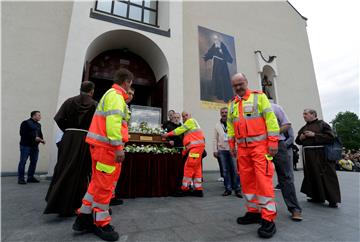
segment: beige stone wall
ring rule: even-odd
[[[218,164],[212,156],[212,141],[214,126],[219,119],[219,111],[200,108],[200,92],[198,30],[198,25],[235,37],[237,70],[245,73],[248,78],[250,88],[260,89],[260,83],[254,51],[261,50],[265,56],[272,55],[277,56],[278,73],[276,86],[279,104],[283,106],[293,124],[295,132],[303,125],[302,112],[304,107],[311,107],[317,109],[321,115],[321,107],[309,45],[306,29],[306,22],[291,7],[287,2],[233,2],[185,2],[183,7],[184,15],[183,19],[184,37],[184,55],[187,59],[184,63],[184,105],[200,123],[206,134],[208,157],[204,162],[204,170],[218,170]]]
[[[37,168],[38,172],[47,172],[51,144],[54,140],[53,133],[53,117],[56,110],[58,92],[64,60],[65,51],[68,34],[71,13],[73,4],[69,2],[2,2],[2,125],[2,155],[1,160],[2,172],[16,172],[19,159],[19,129],[21,121],[28,119],[32,110],[40,110],[42,114],[42,130],[47,142],[46,146],[40,145],[40,154]]]

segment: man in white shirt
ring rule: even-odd
[[[220,110],[221,119],[216,125],[215,129],[213,142],[214,156],[216,158],[221,162],[223,170],[223,174],[225,190],[222,196],[227,196],[231,195],[233,189],[237,197],[242,198],[241,190],[240,185],[240,181],[235,162],[230,152],[229,147],[227,135],[227,113],[228,111],[226,106]]]

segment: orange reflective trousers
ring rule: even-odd
[[[195,190],[203,190],[202,183],[202,165],[201,163],[202,159],[202,155],[204,151],[205,147],[203,146],[198,146],[200,147],[196,147],[190,148],[184,168],[184,173],[181,190],[185,191],[189,190],[190,185],[193,184]]]
[[[240,176],[242,189],[246,200],[246,207],[248,212],[258,213],[261,212],[262,218],[269,221],[273,221],[276,216],[276,205],[274,199],[274,194],[272,180],[274,172],[274,166],[271,160],[266,159],[266,154],[268,154],[268,147],[267,142],[263,142],[255,146],[249,147],[244,147],[238,146],[237,162],[238,166],[238,171]]]
[[[89,214],[93,213],[94,219],[94,224],[99,227],[102,227],[110,223],[111,219],[109,212],[109,204],[113,194],[116,184],[120,174],[121,168],[121,163],[115,163],[115,154],[114,150],[98,146],[90,146],[90,150],[92,159],[92,175],[90,183],[87,191],[82,201],[82,206],[78,209],[78,213]],[[102,171],[98,164],[114,168],[113,171]]]

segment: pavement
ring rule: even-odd
[[[233,195],[228,197],[222,197],[223,187],[222,183],[216,181],[219,176],[218,172],[205,172],[204,177],[204,184],[205,194],[204,198],[190,197],[177,198],[173,197],[125,199],[123,205],[113,207],[113,218],[112,223],[120,235],[119,241],[264,241],[257,236],[257,229],[260,225],[240,225],[236,224],[236,218],[244,214],[244,200]],[[304,194],[298,193],[298,199],[303,209],[303,221],[299,222],[292,221],[282,198],[280,191],[276,191],[276,196],[278,215],[276,222],[277,232],[274,237],[266,241],[360,241],[359,210],[360,202],[359,189],[360,173],[348,172],[338,172],[342,196],[342,202],[339,208],[330,208],[325,204],[314,204],[307,202]],[[103,241],[92,234],[75,234],[71,228],[75,218],[62,218],[55,215],[42,215],[45,205],[44,198],[50,182],[44,179],[38,184],[17,185],[17,177],[2,177],[1,203],[1,241],[91,241]],[[295,185],[299,192],[303,176],[303,171],[296,171],[295,176]]]

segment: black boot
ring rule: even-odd
[[[276,227],[274,222],[271,222],[267,220],[263,219],[262,219],[261,223],[261,227],[258,230],[258,235],[262,238],[271,238],[276,232]]]
[[[204,195],[203,191],[201,190],[194,190],[191,194],[191,196],[199,197],[203,197]]]
[[[79,214],[76,219],[72,227],[73,230],[79,232],[93,232],[95,226],[93,222],[93,218],[92,214]]]
[[[116,241],[119,239],[119,235],[114,229],[114,227],[109,224],[103,227],[95,227],[94,234],[101,238],[102,239],[106,241]]]
[[[237,218],[237,223],[243,225],[258,223],[262,222],[261,221],[261,214],[259,213],[255,213],[247,212],[244,216],[240,217]]]
[[[112,198],[110,202],[110,206],[122,205],[123,204],[123,200],[118,198]]]

